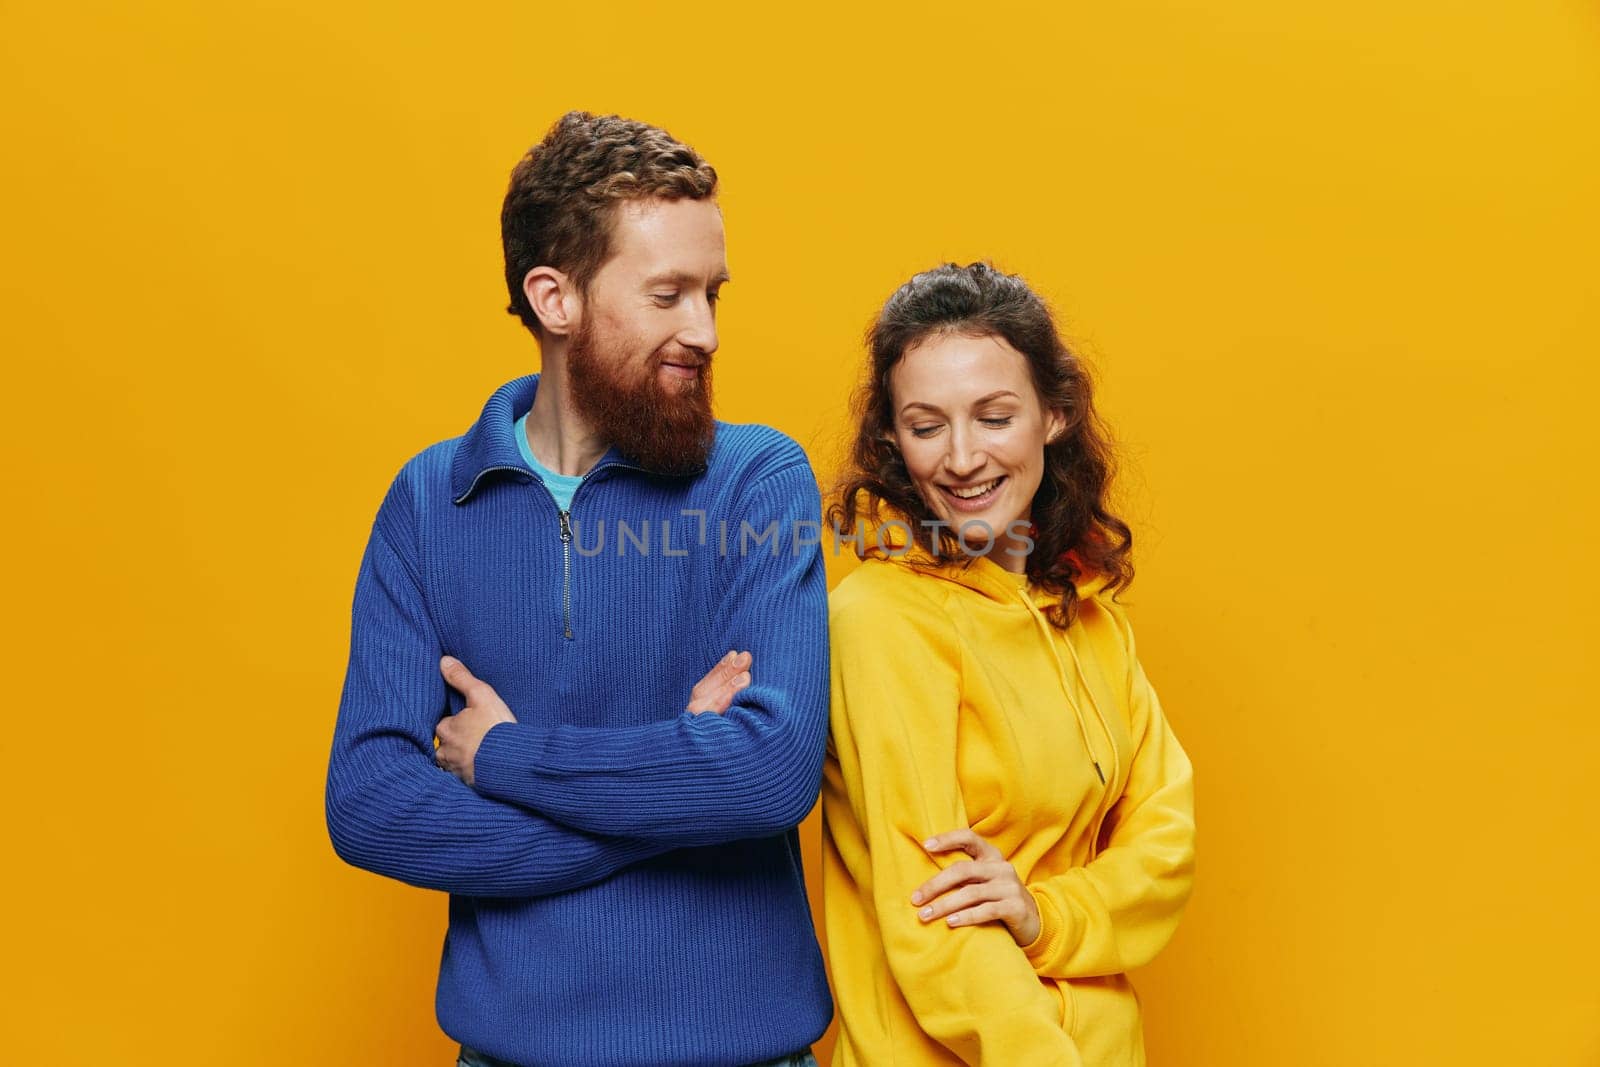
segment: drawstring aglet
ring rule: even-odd
[[[1092,761],[1102,785],[1106,784],[1106,780],[1098,761]]]

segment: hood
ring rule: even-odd
[[[1022,586],[1013,572],[1009,572],[990,556],[967,556],[960,554],[938,558],[908,538],[902,531],[881,524],[867,536],[867,547],[861,558],[878,558],[913,567],[930,576],[964,586],[998,602],[1016,604]],[[1109,579],[1101,574],[1086,574],[1075,581],[1074,586],[1080,600],[1087,600],[1100,591]],[[1061,596],[1030,585],[1026,589],[1026,598],[1031,604],[1042,607],[1060,602]]]
[[[1035,631],[1054,665],[1064,698],[1073,710],[1089,761],[1108,791],[1115,787],[1119,757],[1111,729],[1086,677],[1074,641],[1051,624],[1042,610],[1059,602],[1062,597],[1025,583],[988,556],[935,557],[900,531],[879,526],[862,558],[875,558],[917,570],[927,577],[959,585],[1003,606],[1031,614]],[[1074,583],[1079,600],[1087,601],[1105,586],[1107,577],[1097,574],[1084,577]],[[1105,743],[1099,748],[1091,741],[1081,695],[1086,696],[1093,716],[1098,720]],[[1107,767],[1112,777],[1108,783]]]

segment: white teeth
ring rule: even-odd
[[[965,489],[949,488],[949,492],[962,499],[971,499],[981,496],[990,491],[999,483],[1000,479],[996,478],[985,484]]]

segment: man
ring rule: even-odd
[[[543,371],[497,389],[465,435],[430,446],[403,466],[380,506],[356,582],[350,657],[330,759],[325,811],[335,851],[349,863],[451,896],[435,1011],[468,1065],[689,1065],[806,1064],[833,1011],[806,899],[796,828],[817,799],[830,695],[817,485],[803,451],[777,430],[712,419],[710,369],[717,342],[714,308],[727,273],[715,173],[692,149],[644,123],[571,112],[516,166],[501,215],[510,306],[541,344]]]

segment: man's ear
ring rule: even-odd
[[[545,334],[556,336],[566,336],[576,328],[581,308],[581,301],[570,279],[565,273],[548,266],[539,266],[530,270],[523,278],[523,291]]]

